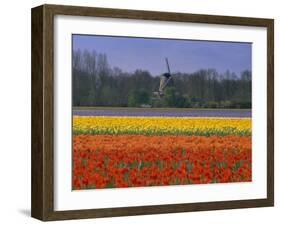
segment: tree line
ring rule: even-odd
[[[251,108],[251,71],[245,70],[239,75],[229,71],[220,74],[214,69],[202,69],[192,73],[178,72],[173,74],[172,80],[166,89],[164,97],[160,99],[155,97],[152,93],[159,89],[160,75],[154,75],[153,77],[149,71],[139,69],[133,72],[126,72],[116,67],[111,67],[108,62],[106,55],[101,53],[78,50],[74,50],[72,58],[72,84],[73,106],[100,106],[123,107],[171,107],[194,108]]]

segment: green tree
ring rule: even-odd
[[[175,87],[167,87],[165,91],[164,98],[165,102],[167,105],[167,106],[171,107],[175,107],[176,105],[177,98],[176,91]]]
[[[144,90],[140,89],[142,90],[135,90],[130,93],[128,99],[128,106],[132,107],[136,107],[141,105],[144,104],[148,104],[150,99],[150,96],[148,92]]]

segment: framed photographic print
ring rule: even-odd
[[[273,206],[274,200],[274,20],[269,19],[205,15],[52,5],[43,5],[32,9],[32,216],[45,221],[54,220],[106,217],[241,208]]]

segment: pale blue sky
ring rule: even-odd
[[[125,71],[132,72],[138,69],[148,70],[154,75],[158,75],[166,71],[165,57],[168,57],[172,73],[173,72],[193,72],[202,69],[214,68],[221,73],[226,71],[227,69],[238,74],[239,75],[242,70],[251,70],[252,65],[251,61],[252,47],[251,43],[223,42],[205,41],[183,40],[166,39],[146,38],[119,37],[87,35],[73,35],[73,49],[75,50],[79,49],[82,51],[86,49],[90,51],[94,50],[98,53],[104,53],[108,56],[108,61],[111,67],[118,67]]]

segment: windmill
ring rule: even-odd
[[[158,91],[154,92],[153,94],[157,96],[158,98],[162,98],[164,95],[164,91],[167,86],[171,80],[172,79],[172,75],[170,70],[169,61],[168,63],[168,58],[165,58],[167,68],[167,72],[161,75],[160,78],[160,82]]]

